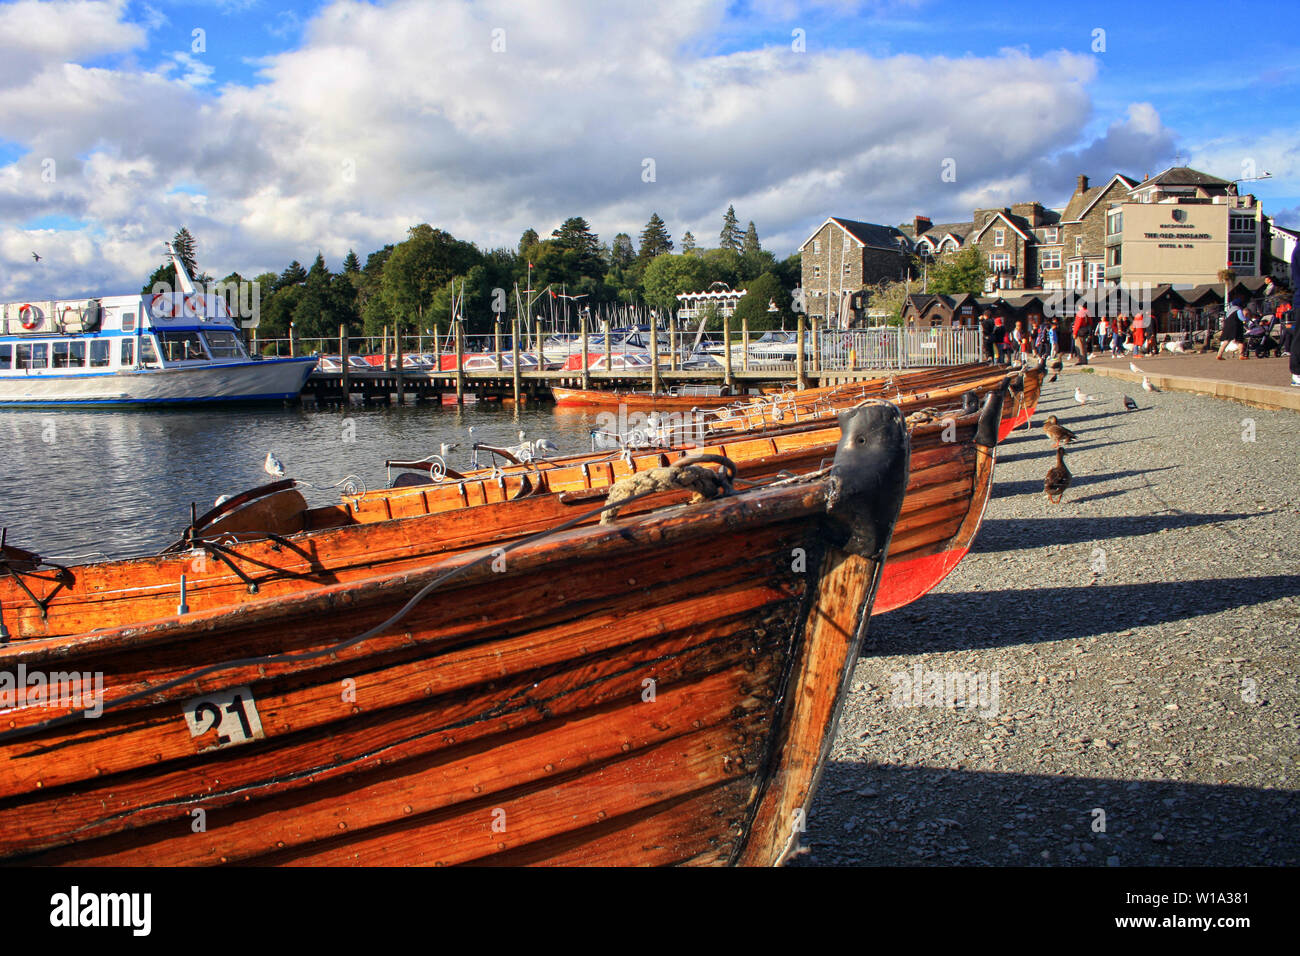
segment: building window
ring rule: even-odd
[[[1230,216],[1229,221],[1229,228],[1230,232],[1238,232],[1255,233],[1255,220],[1253,216],[1235,214]]]
[[[1089,262],[1087,265],[1087,283],[1088,287],[1099,287],[1103,284],[1104,276],[1104,267],[1102,262]]]
[[[1122,232],[1122,210],[1113,210],[1107,213],[1107,235],[1115,235]]]
[[[847,278],[851,276],[851,263],[846,262],[843,266],[843,275]]]
[[[820,278],[821,274],[820,265],[813,265],[813,278]]]
[[[1059,243],[1059,229],[1056,227],[1046,228],[1044,235],[1044,242],[1051,244]]]
[[[1248,248],[1233,248],[1229,250],[1229,263],[1234,266],[1238,265],[1253,266],[1255,262],[1255,250]]]
[[[1061,249],[1041,250],[1040,257],[1040,270],[1059,270],[1061,267]]]
[[[1081,263],[1077,261],[1071,261],[1067,265],[1066,288],[1077,288],[1081,286]]]
[[[1009,253],[993,253],[989,255],[989,266],[991,270],[996,271],[1010,270],[1011,260]]]
[[[1075,238],[1075,248],[1074,250],[1076,256],[1082,254],[1083,242],[1083,236],[1079,236]]]
[[[813,250],[812,250],[814,254],[820,254],[820,239],[814,239],[813,242]]]
[[[994,232],[994,243],[995,247],[1002,247],[1005,243],[1005,229],[996,229]]]

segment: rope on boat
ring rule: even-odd
[[[607,509],[600,519],[602,525],[611,523],[617,516],[619,508],[627,502],[651,493],[674,490],[692,491],[691,504],[729,493],[737,473],[736,464],[723,455],[701,454],[681,458],[665,467],[659,467],[635,474],[616,482],[611,486],[607,499]],[[704,466],[709,463],[722,465],[724,471],[720,473]]]
[[[246,667],[305,661],[333,655],[369,640],[394,627],[439,587],[481,565],[495,561],[506,553],[566,531],[597,516],[660,492],[656,487],[634,493],[618,501],[611,501],[550,528],[513,542],[502,544],[467,563],[446,571],[420,589],[396,612],[384,621],[364,632],[331,645],[311,651],[262,655],[209,665],[111,701],[104,701],[99,709],[100,714],[137,701],[154,697],[160,693],[218,672]],[[0,731],[0,744],[70,724],[91,714],[93,708],[86,708],[28,726]],[[736,466],[724,456],[702,455],[695,458],[696,463],[702,460],[722,464],[734,478]],[[726,487],[730,488],[730,479],[726,479]]]

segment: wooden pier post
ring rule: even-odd
[[[612,322],[607,319],[604,323],[604,350],[606,363],[605,367],[607,372],[612,371],[612,349],[611,338]]]
[[[585,314],[579,312],[580,328],[580,338],[582,381],[583,390],[590,388],[590,372],[587,352],[588,348],[588,334]],[[606,340],[608,350],[608,334]]]
[[[678,367],[678,349],[677,326],[676,316],[672,316],[669,320],[670,356],[670,370],[676,371]]]
[[[341,323],[339,334],[340,345],[341,381],[343,396],[343,404],[346,409],[350,401],[349,382],[349,345],[346,324]]]
[[[463,406],[464,400],[463,341],[462,329],[459,322],[453,319],[455,338],[455,363],[456,401],[458,406]]]
[[[382,363],[382,367],[386,372],[389,368],[388,335],[388,326],[384,324],[382,332],[381,347]]]
[[[512,373],[513,395],[516,406],[520,403],[520,368],[519,361],[520,355],[519,340],[521,325],[519,318],[515,316],[512,326]]]
[[[404,405],[403,358],[403,351],[401,339],[400,323],[395,323],[394,327],[395,379],[396,399],[399,406]]]
[[[806,318],[801,314],[797,321],[796,350],[796,368],[795,379],[798,390],[806,387],[804,346],[806,330],[805,326]]]
[[[658,345],[658,331],[652,322],[650,333],[651,381],[651,393],[656,396],[660,390],[660,371]]]
[[[725,312],[722,316],[722,323],[724,354],[724,379],[729,393],[734,392],[733,381],[731,339],[729,316]]]

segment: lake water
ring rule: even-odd
[[[269,451],[285,465],[286,476],[310,483],[303,491],[311,505],[338,503],[337,483],[355,474],[371,489],[387,486],[385,459],[419,459],[438,453],[441,442],[460,443],[446,458],[451,468],[468,468],[471,425],[474,440],[495,445],[516,445],[521,428],[529,439],[550,438],[565,454],[590,449],[590,431],[598,422],[595,410],[485,403],[456,406],[353,407],[346,410],[272,406],[149,410],[0,410],[0,491],[0,526],[7,529],[7,542],[59,562],[155,553],[176,539],[189,523],[191,501],[202,515],[218,498],[275,480],[262,469]]]

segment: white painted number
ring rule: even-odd
[[[183,703],[183,713],[192,738],[200,739],[200,752],[238,745],[265,737],[252,693],[247,685],[190,699]]]

